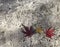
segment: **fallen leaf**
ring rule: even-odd
[[[46,35],[47,37],[52,38],[53,35],[54,37],[54,29],[52,28],[48,28],[50,29],[46,30]]]
[[[25,30],[22,30],[22,31],[25,35],[26,38],[27,36],[30,37],[34,34],[34,30],[32,26],[30,26],[30,28],[24,25],[21,26],[23,26]]]
[[[37,26],[36,31],[37,33],[41,33],[43,31],[42,28],[38,27]]]

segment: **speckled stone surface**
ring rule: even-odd
[[[60,0],[0,0],[0,47],[60,47]],[[32,36],[33,37],[27,38],[29,37],[24,37],[24,35],[21,31],[22,26],[20,25],[23,24],[27,26],[31,26],[32,25],[34,27],[41,26],[43,30],[43,33],[39,34],[37,33]],[[55,33],[54,31],[55,35],[51,38],[53,39],[48,38],[44,32],[44,31],[50,27],[52,26],[54,29],[55,27]]]

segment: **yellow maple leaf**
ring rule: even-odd
[[[36,31],[37,33],[41,33],[43,31],[42,28],[38,27],[37,26]]]

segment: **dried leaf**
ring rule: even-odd
[[[54,37],[54,32],[53,34],[54,30],[53,28],[48,28],[50,29],[46,30],[46,36],[50,38],[52,38],[53,35]]]
[[[37,33],[41,33],[43,31],[42,28],[38,27],[37,26],[36,31]]]
[[[22,30],[22,31],[25,35],[26,38],[27,36],[30,37],[34,34],[34,30],[32,26],[30,26],[30,28],[24,25],[21,26],[23,26],[25,30]]]

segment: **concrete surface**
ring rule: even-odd
[[[0,0],[0,47],[60,47],[60,0]],[[55,28],[55,33],[54,31],[55,35],[51,38],[53,39],[51,39],[47,37],[46,36],[44,33],[40,34],[37,33],[33,35],[33,36],[29,38],[27,37],[25,38],[23,33],[21,32],[21,28],[22,28],[21,24],[23,24],[27,26],[31,26],[31,25],[35,27],[37,26],[41,26],[44,31],[50,27],[51,27],[51,26]]]

